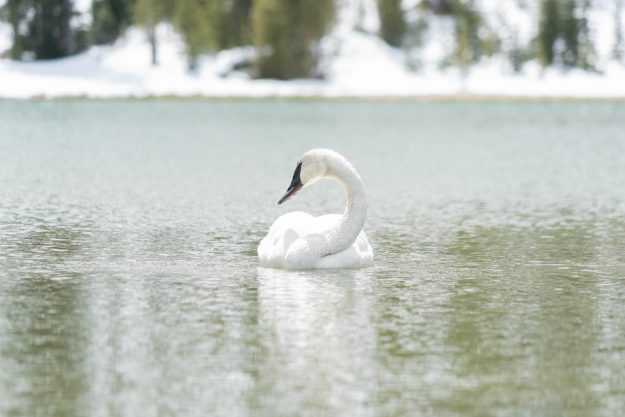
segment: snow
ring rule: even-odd
[[[253,80],[244,72],[233,69],[238,64],[252,61],[255,53],[252,47],[237,48],[201,57],[196,71],[188,72],[183,42],[170,25],[162,24],[156,29],[159,42],[159,66],[150,65],[150,50],[144,31],[132,27],[115,45],[95,47],[77,56],[53,61],[22,62],[0,59],[0,98],[16,98],[84,96],[91,97],[139,97],[168,95],[185,96],[196,95],[216,97],[233,96],[316,96],[337,97],[393,96],[404,97],[468,95],[543,97],[625,97],[625,66],[610,60],[614,36],[614,12],[612,2],[597,1],[598,6],[590,12],[590,28],[597,41],[597,72],[551,68],[543,71],[536,62],[528,62],[519,73],[514,73],[507,61],[500,56],[484,59],[465,73],[453,68],[441,68],[440,63],[453,49],[453,23],[446,17],[432,17],[422,46],[410,51],[390,47],[375,34],[379,25],[375,0],[342,0],[337,25],[321,44],[323,73],[327,74],[325,80]],[[531,1],[505,0],[481,0],[477,3],[486,10],[489,23],[503,38],[504,46],[513,38],[522,45],[532,40],[532,17],[536,10]],[[0,54],[10,46],[10,29],[0,23]],[[77,6],[83,13],[89,10],[90,0],[82,0]],[[415,0],[403,0],[407,10],[414,7]]]

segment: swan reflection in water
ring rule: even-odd
[[[339,270],[298,272],[263,268],[258,268],[258,278],[259,332],[262,336],[263,355],[259,363],[259,383],[261,407],[263,398],[267,400],[266,407],[283,410],[284,415],[297,415],[304,405],[317,407],[321,410],[335,411],[329,415],[340,415],[341,411],[349,411],[355,415],[362,415],[366,408],[366,402],[372,398],[374,375],[370,365],[374,360],[376,338],[371,319],[371,275],[367,270]]]

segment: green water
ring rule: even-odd
[[[625,409],[625,103],[448,102],[176,101],[120,101],[0,102],[0,416],[228,416],[585,416],[622,416]],[[357,271],[287,272],[259,268],[254,250],[275,218],[288,210],[305,210],[317,215],[341,211],[345,200],[337,184],[322,181],[279,208],[275,203],[289,183],[297,156],[310,147],[332,147],[347,156],[361,173],[370,199],[370,212],[366,227],[376,255],[374,266]]]

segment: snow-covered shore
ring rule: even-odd
[[[150,49],[143,31],[133,27],[112,46],[93,47],[84,53],[68,58],[50,61],[22,62],[0,59],[0,98],[26,99],[30,98],[83,97],[98,98],[168,96],[248,97],[289,96],[354,97],[399,97],[468,96],[599,98],[625,98],[625,66],[605,59],[597,72],[551,68],[543,71],[536,62],[528,62],[520,73],[512,72],[509,63],[500,57],[484,59],[464,74],[456,68],[441,69],[436,61],[449,52],[449,42],[445,37],[444,28],[437,30],[435,24],[421,53],[423,62],[418,70],[409,70],[407,54],[389,46],[374,34],[377,29],[377,17],[373,5],[365,22],[360,22],[361,30],[354,30],[355,8],[347,6],[343,10],[336,28],[322,43],[326,78],[322,80],[300,80],[284,81],[251,79],[245,72],[235,70],[236,65],[253,58],[253,48],[237,48],[201,58],[197,72],[188,72],[183,42],[168,24],[158,26],[159,52],[159,66],[150,65]],[[599,13],[596,24],[605,51],[599,49],[599,55],[608,56],[611,39],[604,39],[611,30],[608,13]],[[0,41],[10,35],[6,27],[0,26]],[[7,49],[8,41],[0,44],[0,48]]]
[[[538,66],[527,65],[521,75],[502,71],[503,64],[494,59],[475,66],[465,78],[456,69],[414,72],[407,70],[397,51],[389,47],[375,36],[354,32],[343,38],[339,53],[332,58],[326,80],[296,80],[290,81],[252,80],[242,72],[230,71],[231,66],[253,52],[243,48],[223,52],[211,57],[204,57],[197,73],[188,73],[182,44],[172,31],[164,25],[161,29],[160,65],[154,68],[150,64],[149,47],[141,30],[133,29],[114,46],[92,48],[85,53],[65,59],[42,62],[17,62],[0,59],[0,97],[24,99],[36,97],[64,97],[81,96],[97,98],[120,97],[140,97],[170,95],[179,96],[238,97],[292,96],[359,97],[394,96],[400,97],[474,95],[524,97],[562,97],[625,98],[625,67],[613,64],[603,73],[592,73],[576,70],[564,72],[555,68],[542,72]]]

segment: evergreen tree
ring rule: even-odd
[[[219,2],[207,0],[176,0],[173,9],[173,20],[174,24],[184,39],[186,47],[188,60],[188,66],[190,70],[195,70],[197,66],[197,59],[200,54],[204,52],[214,51],[218,49],[219,19],[221,7]]]
[[[85,46],[83,31],[72,29],[70,22],[74,14],[73,6],[71,0],[8,0],[4,7],[5,13],[12,28],[14,37],[10,55],[15,59],[20,59],[27,53],[35,59],[51,59],[63,57],[78,52]]]
[[[577,57],[575,65],[587,70],[594,69],[594,63],[596,60],[596,53],[591,35],[587,16],[591,7],[591,0],[578,0],[580,3],[578,15],[578,24],[577,26],[579,31],[577,43]]]
[[[318,46],[320,40],[330,27],[334,16],[334,0],[301,0],[297,1],[283,0],[255,0],[252,17],[254,36],[254,42],[260,52],[256,65],[259,77],[264,78],[289,79],[314,76],[318,76]]]
[[[2,8],[2,16],[11,26],[13,37],[13,41],[9,53],[10,58],[17,60],[21,59],[24,51],[24,37],[21,35],[19,30],[20,26],[25,19],[27,11],[31,6],[31,1],[19,0],[8,0]]]
[[[31,43],[31,47],[37,59],[52,59],[67,56],[73,53],[76,49],[73,43],[72,32],[70,25],[70,20],[74,14],[73,7],[71,0],[40,0],[35,2],[35,12],[33,18],[30,22],[29,29]]]
[[[554,61],[555,55],[554,51],[555,45],[560,33],[560,18],[558,9],[559,7],[559,0],[541,0],[540,9],[539,26],[537,38],[538,48],[538,56],[540,61],[543,66],[551,65]]]
[[[219,49],[225,49],[243,45],[248,45],[252,42],[251,23],[252,0],[233,0],[229,1],[222,1],[219,22],[219,37],[218,41]]]
[[[396,47],[400,47],[402,45],[406,31],[406,24],[404,12],[401,6],[401,0],[378,0],[378,8],[380,19],[380,37],[390,45]]]
[[[423,0],[420,4],[422,9],[433,12],[434,14],[441,15],[447,15],[452,13],[452,0]]]
[[[480,13],[475,4],[475,0],[422,0],[419,7],[427,13],[432,14],[450,16],[454,24],[454,48],[445,64],[451,64],[459,67],[465,72],[470,65],[476,62],[484,55],[492,55],[498,47],[499,41],[495,35],[488,29]]]
[[[561,8],[560,27],[560,35],[564,42],[565,49],[561,54],[561,61],[566,66],[575,66],[578,60],[579,52],[580,20],[575,16],[576,8],[575,0],[562,0]]]
[[[92,18],[91,37],[94,44],[109,44],[114,42],[128,26],[132,25],[132,13],[135,0],[94,0],[92,4]]]
[[[570,67],[577,66],[588,69],[592,67],[592,62],[594,54],[594,49],[590,35],[586,16],[591,2],[587,0],[541,0],[538,35],[536,39],[539,59],[542,65],[547,66],[554,64],[559,64]]]
[[[455,34],[456,44],[453,56],[454,63],[465,69],[473,63],[477,62],[483,53],[483,42],[480,31],[483,25],[483,21],[472,0],[467,1],[457,0],[452,0],[451,5],[451,11],[455,25]]]

